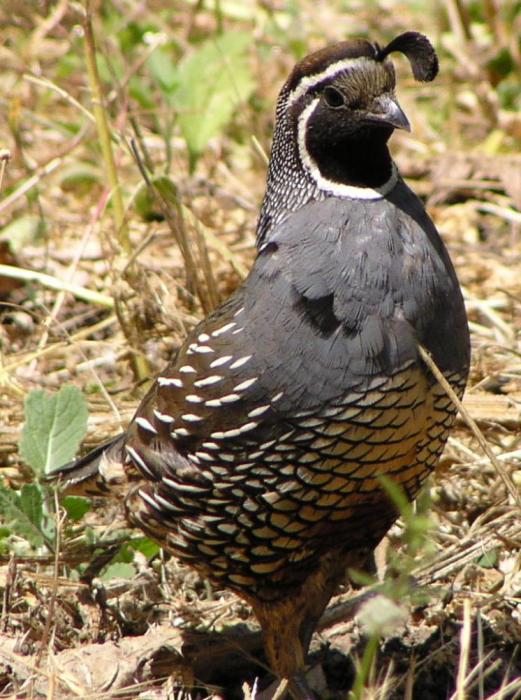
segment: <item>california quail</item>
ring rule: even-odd
[[[251,604],[262,626],[268,658],[277,676],[289,679],[289,689],[296,700],[313,697],[302,676],[313,628],[348,566],[362,560],[377,544],[398,515],[379,477],[392,478],[412,500],[440,457],[455,413],[453,404],[419,357],[418,344],[424,345],[460,397],[463,392],[469,369],[469,335],[461,292],[448,253],[421,203],[401,179],[386,144],[394,128],[411,128],[395,97],[395,72],[387,54],[399,50],[408,57],[416,80],[431,81],[437,73],[437,55],[425,36],[407,31],[384,48],[364,40],[345,41],[313,53],[296,64],[279,96],[267,187],[258,225],[258,254],[248,278],[233,296],[197,326],[141,403],[126,433],[55,473],[72,492],[116,491],[123,495],[128,519],[219,586],[229,587]]]

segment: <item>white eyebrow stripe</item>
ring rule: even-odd
[[[329,180],[323,176],[317,164],[311,157],[306,147],[306,126],[309,118],[319,102],[319,98],[315,98],[302,112],[299,117],[297,130],[299,135],[297,139],[299,154],[303,165],[320,190],[327,192],[340,197],[346,197],[355,199],[370,200],[375,200],[383,198],[386,195],[394,188],[398,180],[398,172],[395,164],[392,162],[391,174],[388,180],[384,184],[376,188],[364,187],[359,187]]]
[[[303,77],[300,81],[297,86],[288,96],[286,108],[290,107],[294,103],[306,92],[312,87],[333,76],[337,73],[358,67],[369,61],[374,60],[369,57],[363,56],[355,58],[345,58],[329,65],[324,71]]]

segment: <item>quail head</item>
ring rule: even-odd
[[[295,66],[280,93],[266,190],[258,225],[258,255],[247,279],[234,295],[196,327],[145,397],[125,433],[84,458],[55,472],[69,491],[91,494],[114,491],[124,500],[128,519],[218,586],[230,588],[250,603],[262,627],[268,659],[275,674],[289,680],[289,690],[295,700],[313,697],[304,676],[307,651],[316,623],[348,567],[362,563],[398,516],[381,478],[392,480],[412,500],[438,461],[455,415],[454,407],[421,358],[417,347],[425,346],[458,395],[462,395],[469,370],[469,336],[461,291],[444,244],[419,199],[402,180],[386,145],[394,130],[411,128],[395,96],[395,71],[388,55],[398,50],[407,56],[416,80],[431,81],[439,70],[436,55],[426,36],[407,31],[382,48],[366,40],[347,40],[308,55]]]

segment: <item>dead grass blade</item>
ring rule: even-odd
[[[483,450],[492,463],[517,507],[521,508],[521,497],[518,490],[512,481],[509,475],[488,444],[483,434],[476,423],[470,415],[459,398],[456,394],[443,374],[437,366],[432,357],[425,347],[419,344],[418,349],[423,360],[459,411],[462,416]]]

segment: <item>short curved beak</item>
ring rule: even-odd
[[[373,101],[371,110],[366,116],[366,120],[370,122],[393,127],[394,128],[403,129],[410,132],[411,126],[405,114],[396,99],[388,95],[381,95]]]

